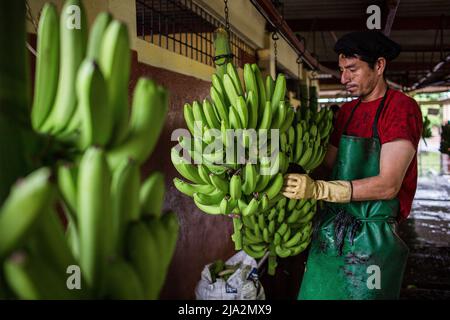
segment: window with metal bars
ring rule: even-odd
[[[214,67],[213,56],[214,58],[213,36],[214,30],[224,24],[191,0],[136,0],[137,24],[137,36],[140,38],[153,44],[182,55],[194,60],[208,65]],[[232,51],[234,55],[234,65],[242,67],[246,63],[252,63],[256,62],[256,55],[255,50],[234,33],[230,31],[230,42]]]

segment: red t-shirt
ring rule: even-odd
[[[410,164],[407,170],[399,192],[397,196],[400,203],[400,215],[398,220],[401,221],[407,218],[410,212],[417,185],[417,148],[421,137],[422,127],[422,116],[420,108],[415,100],[398,91],[390,89],[385,102],[385,106],[380,116],[377,126],[381,145],[396,139],[405,139],[411,141],[416,150],[416,154]],[[347,128],[347,135],[368,138],[372,137],[372,126],[377,110],[382,98],[373,101],[361,103],[356,110]],[[358,99],[344,104],[339,111],[334,131],[331,136],[330,143],[338,148],[340,138],[345,125],[353,109],[357,103]]]

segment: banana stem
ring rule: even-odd
[[[216,58],[215,62],[216,66],[216,73],[219,78],[223,80],[223,77],[226,72],[226,67],[227,63],[232,62],[232,52],[230,46],[229,40],[229,36],[226,30],[222,28],[217,28],[214,33],[214,43],[215,57],[219,57],[221,58]]]
[[[242,249],[242,237],[241,232],[243,224],[241,219],[240,217],[238,218],[232,218],[233,220],[233,224],[234,232],[232,236],[235,246],[235,250],[238,251]]]
[[[276,272],[277,263],[277,259],[276,255],[270,254],[269,253],[268,262],[268,274],[274,276]]]

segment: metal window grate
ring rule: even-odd
[[[158,46],[185,56],[200,62],[214,67],[214,60],[213,33],[216,28],[225,24],[211,15],[198,5],[189,0],[136,0],[137,24],[137,36],[142,39]],[[242,67],[246,63],[251,63],[256,62],[256,51],[234,33],[230,31],[230,42],[232,51],[234,55],[234,65]]]

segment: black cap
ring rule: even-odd
[[[338,54],[343,54],[347,56],[357,55],[361,56],[361,59],[368,62],[373,62],[382,57],[389,61],[394,59],[401,53],[401,46],[387,37],[379,31],[372,30],[370,31],[361,31],[349,33],[341,37],[335,44],[334,51]]]

